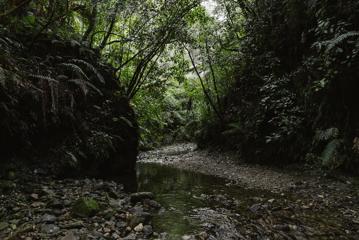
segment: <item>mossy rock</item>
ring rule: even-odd
[[[72,213],[76,216],[83,217],[90,217],[96,215],[100,210],[99,204],[98,203],[95,199],[91,198],[79,198],[75,203],[72,209]]]

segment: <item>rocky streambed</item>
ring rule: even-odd
[[[170,240],[214,240],[301,239],[334,239],[359,239],[359,184],[357,179],[348,177],[336,179],[315,175],[294,175],[290,172],[285,173],[259,167],[234,164],[229,161],[226,154],[219,154],[197,151],[190,145],[178,145],[142,154],[137,165],[137,171],[134,175],[112,181],[93,179],[57,179],[41,169],[21,171],[14,173],[9,171],[5,180],[0,180],[0,240],[23,239],[28,240],[53,239],[57,240],[110,239],[134,240],[139,239]]]
[[[154,233],[151,225],[152,215],[160,206],[153,198],[152,193],[125,193],[121,184],[111,181],[88,179],[77,180],[75,179],[57,180],[51,177],[42,176],[35,172],[14,180],[0,180],[0,239],[4,240],[27,239],[25,240],[46,239],[77,240],[82,239],[149,239]]]
[[[332,177],[310,172],[305,170],[292,172],[284,169],[274,169],[242,163],[237,160],[237,156],[228,153],[198,150],[191,144],[178,144],[141,154],[138,166],[138,190],[143,191],[151,191],[156,195],[155,199],[164,207],[153,217],[153,227],[159,232],[167,232],[166,239],[176,240],[181,239],[189,240],[202,239],[218,240],[297,239],[303,240],[352,239],[359,239],[359,184],[358,179],[346,176]]]

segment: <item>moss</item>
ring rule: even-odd
[[[72,213],[77,216],[82,217],[90,217],[95,215],[99,212],[100,208],[99,205],[96,200],[95,200],[91,198],[79,198],[75,203],[72,209]]]

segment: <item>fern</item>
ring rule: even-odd
[[[88,81],[89,81],[89,78],[88,77],[82,69],[82,68],[75,64],[71,63],[62,63],[58,65],[61,66],[69,70],[73,73],[77,75],[78,78],[84,79]]]
[[[128,126],[132,128],[134,128],[134,126],[132,122],[125,117],[124,116],[120,116],[122,117],[119,117],[119,121],[120,120]]]
[[[328,41],[326,41],[327,45],[327,47],[326,51],[330,51],[331,50],[335,47],[340,44],[345,40],[351,37],[359,37],[359,32],[357,31],[350,31],[352,32],[348,32],[344,34],[342,34],[340,35],[335,38]]]
[[[49,83],[54,83],[58,84],[59,82],[53,78],[52,78],[48,76],[40,75],[36,75],[30,74],[29,77],[36,79],[44,80],[48,82]]]
[[[90,71],[95,74],[100,83],[105,84],[105,81],[103,77],[99,71],[91,64],[83,60],[79,59],[73,59],[69,62],[76,64],[79,64],[84,66]]]
[[[132,122],[125,117],[124,116],[120,116],[122,117],[116,118],[117,117],[113,118],[114,123],[115,122],[121,122],[127,125],[128,127],[133,128],[134,128],[134,126]]]
[[[7,42],[4,38],[0,37],[0,50],[3,50],[4,52],[8,52],[9,48],[9,46]]]
[[[6,75],[5,71],[1,66],[0,68],[0,85],[1,87],[5,87],[6,79]]]
[[[73,79],[69,80],[69,82],[73,83],[79,87],[85,96],[88,94],[90,88],[96,92],[100,95],[102,96],[103,95],[101,91],[95,86],[91,83],[87,81],[85,81],[81,79]]]

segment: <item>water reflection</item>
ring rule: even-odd
[[[155,193],[156,199],[165,209],[155,216],[153,223],[157,232],[167,232],[171,239],[180,239],[179,236],[193,232],[200,229],[200,223],[198,219],[192,217],[195,209],[204,208],[229,208],[234,211],[242,211],[239,199],[247,199],[252,195],[258,195],[258,192],[254,192],[235,186],[229,186],[224,179],[169,167],[151,163],[139,163],[137,167],[137,191],[149,191]]]

